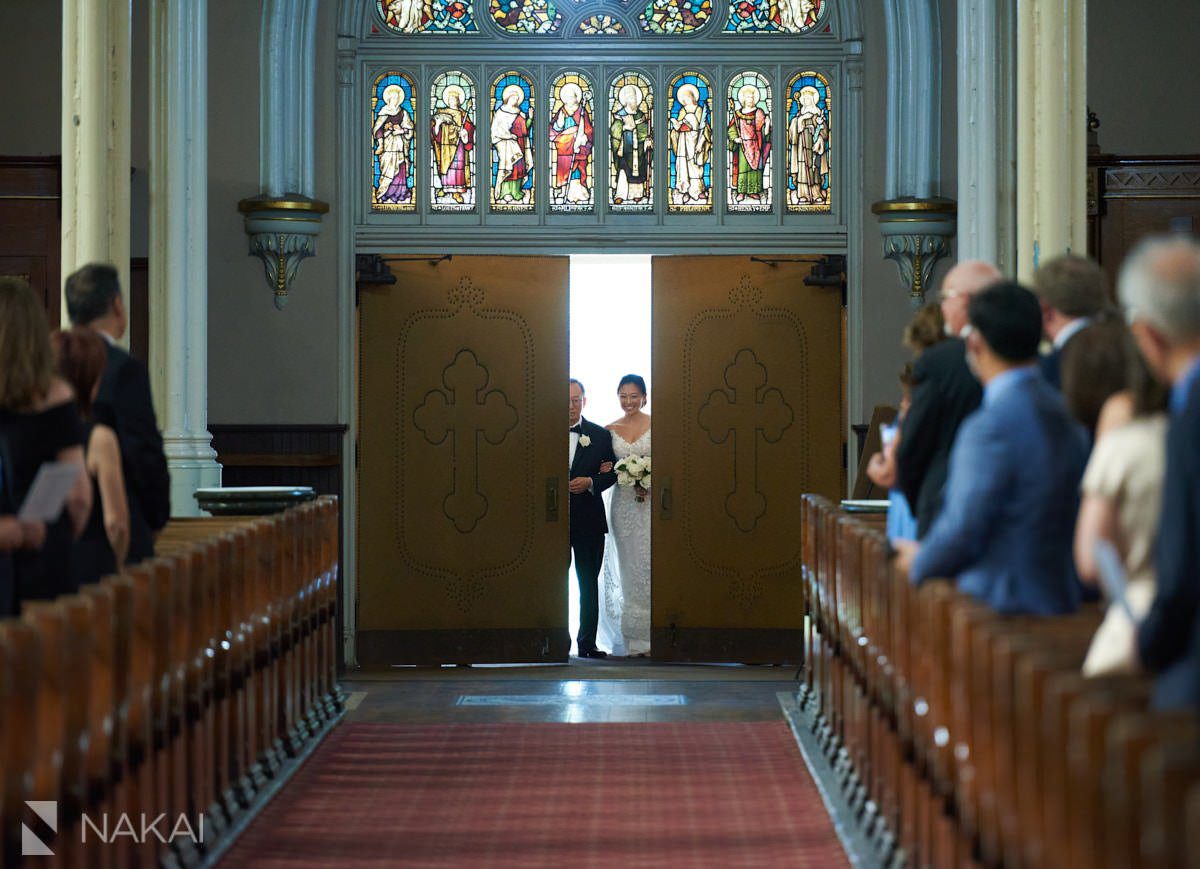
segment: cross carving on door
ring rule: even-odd
[[[492,445],[500,445],[517,424],[519,415],[499,388],[484,393],[490,378],[489,370],[481,365],[471,350],[461,350],[443,373],[442,381],[447,390],[431,390],[414,413],[414,423],[431,444],[442,444],[453,431],[453,487],[442,503],[444,512],[460,533],[470,533],[487,512],[488,500],[479,490],[479,435]]]
[[[767,371],[751,349],[741,349],[724,372],[724,382],[732,391],[732,399],[725,389],[714,390],[700,409],[699,422],[715,444],[725,443],[732,434],[734,451],[734,488],[726,499],[726,511],[741,532],[751,532],[766,511],[766,497],[757,489],[758,437],[768,443],[776,443],[793,421],[794,415],[779,389],[771,388],[760,393],[768,381]]]

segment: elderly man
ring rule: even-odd
[[[927,533],[940,510],[951,449],[960,424],[979,405],[981,393],[979,384],[967,366],[962,335],[968,326],[967,307],[971,296],[1002,278],[996,266],[980,261],[965,261],[949,269],[942,282],[941,306],[947,332],[953,337],[925,351],[917,361],[913,373],[912,399],[897,452],[897,482],[917,516],[919,537]]]
[[[1044,381],[1036,365],[1041,333],[1040,303],[1030,291],[1014,283],[1002,283],[980,292],[970,301],[967,346],[971,366],[984,385],[983,405],[963,423],[953,448],[944,509],[921,543],[897,542],[901,563],[914,583],[935,577],[956,577],[959,587],[1000,613],[1050,615],[1073,612],[1079,604],[1079,588],[1073,567],[1072,544],[1079,485],[1087,459],[1086,436],[1070,417],[1060,394]]]
[[[1052,350],[1041,358],[1040,364],[1043,375],[1047,381],[1057,388],[1061,388],[1061,361],[1063,352],[1071,340],[1090,323],[1092,319],[1109,304],[1104,273],[1096,262],[1070,253],[1049,260],[1038,269],[1034,277],[1033,290],[1041,302],[1044,335],[1052,344]]]
[[[1139,653],[1144,666],[1158,673],[1154,701],[1161,708],[1196,707],[1200,702],[1200,636],[1197,632],[1197,613],[1200,608],[1200,244],[1189,237],[1151,238],[1140,245],[1127,260],[1118,279],[1121,299],[1128,311],[1132,329],[1143,357],[1158,378],[1171,385],[1170,418],[1162,514],[1156,550],[1157,593],[1152,608],[1138,630]]]

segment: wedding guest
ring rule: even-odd
[[[1061,367],[1063,352],[1073,340],[1109,302],[1105,276],[1098,264],[1087,258],[1072,254],[1066,254],[1049,260],[1038,268],[1033,278],[1033,290],[1041,302],[1045,338],[1052,342],[1052,350],[1040,358],[1040,365],[1044,378],[1055,387],[1061,387]]]
[[[972,329],[966,340],[970,364],[984,385],[983,405],[962,424],[951,458],[945,507],[921,544],[898,540],[899,564],[916,584],[933,577],[954,577],[959,587],[999,612],[1050,615],[1072,612],[1078,607],[1079,590],[1070,555],[1074,521],[1078,506],[1078,488],[1088,452],[1084,433],[1068,414],[1061,396],[1043,379],[1036,365],[1041,329],[1040,305],[1033,293],[1017,284],[1003,283],[987,288],[970,299],[968,314]]]
[[[1122,266],[1118,287],[1139,349],[1154,376],[1170,386],[1166,463],[1160,525],[1154,555],[1157,585],[1154,600],[1137,633],[1138,653],[1144,666],[1157,674],[1153,703],[1160,708],[1195,708],[1200,702],[1200,638],[1197,634],[1197,613],[1200,602],[1200,243],[1188,236],[1150,238],[1139,245]]]
[[[1068,408],[1076,420],[1088,430],[1094,442],[1102,408],[1112,395],[1126,388],[1129,380],[1130,352],[1134,350],[1128,328],[1114,309],[1106,308],[1097,315],[1093,322],[1073,337],[1061,360],[1061,387]]]
[[[83,267],[68,277],[65,286],[67,308],[72,325],[93,328],[107,344],[107,359],[95,404],[95,418],[115,430],[119,439],[130,519],[130,541],[126,563],[135,563],[153,555],[155,534],[166,524],[170,514],[170,482],[161,435],[157,426],[150,388],[148,371],[145,365],[115,344],[125,333],[128,323],[116,269],[106,264],[92,264]]]
[[[45,524],[39,521],[27,521],[10,514],[4,493],[5,486],[4,463],[0,456],[0,618],[16,616],[18,612],[16,604],[15,572],[12,553],[21,549],[35,550],[40,549],[45,540]]]
[[[1075,561],[1081,581],[1094,586],[1100,577],[1094,550],[1098,540],[1108,540],[1121,556],[1128,578],[1126,597],[1135,618],[1143,619],[1154,597],[1155,577],[1152,553],[1159,522],[1166,455],[1167,391],[1152,376],[1135,347],[1129,331],[1119,320],[1093,324],[1079,336],[1063,363],[1064,396],[1071,405],[1073,384],[1087,384],[1087,374],[1107,383],[1106,368],[1116,356],[1128,367],[1123,388],[1109,396],[1097,414],[1096,440],[1082,483],[1083,497],[1076,526]],[[1138,670],[1134,624],[1118,604],[1112,603],[1088,650],[1082,672],[1090,677]],[[1098,397],[1102,389],[1091,389],[1086,394]]]
[[[109,426],[95,420],[93,402],[98,391],[107,356],[104,341],[93,330],[77,327],[71,330],[55,332],[52,338],[56,353],[58,373],[74,388],[85,431],[85,465],[93,490],[93,505],[87,525],[72,548],[71,569],[73,583],[80,585],[98,582],[102,577],[116,572],[125,562],[129,544],[129,515],[121,464],[121,456],[116,432]]]
[[[37,550],[23,549],[13,554],[14,598],[4,606],[10,610],[29,599],[48,599],[74,590],[69,571],[70,548],[74,537],[84,529],[91,507],[92,491],[83,469],[82,429],[71,386],[55,375],[48,328],[41,302],[25,280],[0,276],[0,455],[4,462],[3,513],[15,513],[26,498],[41,464],[53,461],[79,464],[81,471],[60,518],[46,528],[44,544]]]
[[[930,348],[915,364],[911,407],[905,419],[905,431],[897,451],[897,482],[918,517],[918,534],[925,536],[941,509],[951,449],[962,421],[979,406],[981,394],[980,386],[967,367],[963,332],[968,328],[967,305],[973,295],[1002,277],[992,264],[979,261],[964,261],[950,269],[943,280],[941,295],[941,309],[949,339]]]

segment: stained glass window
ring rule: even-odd
[[[794,212],[831,212],[830,181],[830,147],[831,131],[829,82],[823,75],[815,72],[802,72],[792,78],[788,88],[788,147],[786,167],[787,177],[787,210]]]
[[[556,31],[561,23],[561,17],[553,0],[490,0],[490,15],[499,27],[510,33],[533,34],[544,34]]]
[[[475,204],[475,153],[476,135],[475,112],[476,103],[474,83],[464,72],[450,71],[437,76],[432,84],[430,96],[431,208],[435,211],[471,211]]]
[[[377,0],[377,7],[384,24],[392,31],[409,34],[426,33],[454,33],[477,32],[472,0]]]
[[[564,73],[555,79],[551,87],[549,120],[550,164],[548,168],[550,204],[552,212],[591,211],[594,204],[594,104],[593,89],[587,78],[580,73]]]
[[[701,74],[689,71],[676,76],[672,81],[670,89],[671,100],[668,128],[670,155],[668,170],[668,207],[670,212],[712,212],[712,107],[711,90],[708,80]]]
[[[653,117],[653,95],[650,83],[642,74],[631,72],[618,75],[612,82],[609,98],[610,203],[613,211],[629,212],[650,211],[653,206],[653,175],[652,171],[654,142]]]
[[[412,80],[406,74],[389,71],[376,79],[371,99],[373,170],[372,209],[378,211],[402,212],[415,210],[414,186],[415,182],[415,97]]]
[[[827,5],[827,0],[730,0],[728,19],[725,28],[725,32],[752,33],[805,33],[815,28],[821,19]]]
[[[623,23],[618,19],[606,14],[598,14],[589,16],[581,21],[577,29],[577,33],[583,35],[625,35],[626,31]]]
[[[736,75],[731,79],[728,91],[729,121],[727,129],[728,167],[728,210],[738,212],[758,212],[771,210],[771,92],[769,82],[760,72],[748,71]]]
[[[519,72],[511,71],[497,77],[493,84],[490,112],[491,154],[491,207],[493,211],[530,212],[534,210],[534,147],[532,134],[534,114],[534,89],[531,80]]]
[[[641,27],[646,32],[656,34],[688,33],[700,29],[708,20],[712,11],[712,0],[649,0],[640,18]]]

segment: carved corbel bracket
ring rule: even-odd
[[[906,198],[876,202],[871,209],[878,216],[885,257],[896,262],[900,272],[901,281],[909,293],[910,302],[915,309],[924,304],[924,297],[934,266],[938,260],[951,255],[951,242],[956,232],[956,202],[940,198],[920,199]]]
[[[328,204],[319,200],[298,197],[256,197],[242,200],[237,207],[244,216],[245,230],[249,238],[249,254],[260,258],[264,264],[266,280],[273,293],[276,308],[282,310],[287,301],[289,290],[302,260],[316,254],[316,239],[321,227],[321,216],[329,211]]]

